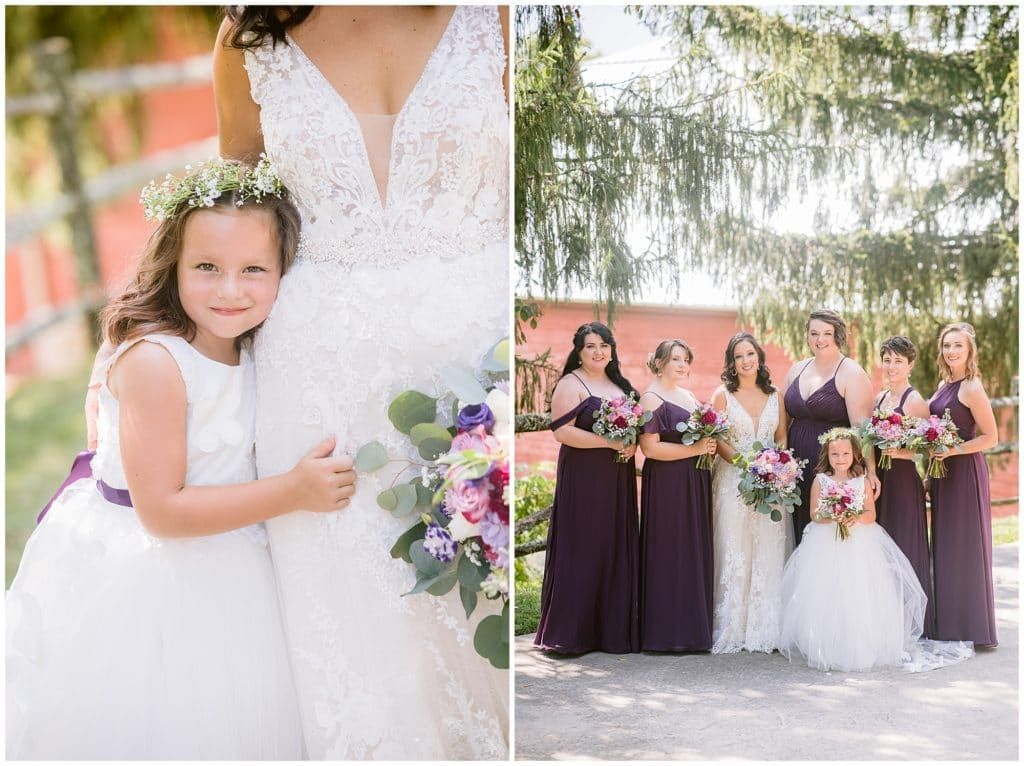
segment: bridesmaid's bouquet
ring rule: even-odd
[[[858,500],[856,491],[847,485],[829,481],[825,486],[820,496],[816,515],[817,519],[830,519],[836,523],[837,531],[837,539],[845,541],[851,535],[849,530],[841,521],[861,515],[864,511],[862,500]]]
[[[797,459],[792,450],[779,448],[772,444],[763,447],[759,442],[754,442],[750,453],[736,455],[732,462],[744,472],[737,489],[744,502],[759,513],[769,515],[772,521],[781,521],[783,512],[792,513],[795,507],[800,504],[801,498],[798,482],[808,461]]]
[[[609,399],[602,399],[600,408],[596,414],[594,423],[592,431],[612,441],[622,441],[626,447],[636,443],[641,427],[652,419],[653,413],[642,409],[633,394]],[[620,462],[628,462],[620,452],[615,459]]]
[[[924,453],[931,451],[939,453],[944,453],[963,441],[958,434],[958,429],[951,416],[948,408],[942,416],[932,415],[927,418],[920,418],[910,431],[907,445],[909,449]],[[944,478],[946,474],[946,469],[942,460],[930,457],[926,472],[926,476],[934,478]]]
[[[911,430],[917,419],[913,417],[900,415],[894,411],[876,409],[868,420],[863,423],[858,432],[863,444],[882,449],[893,449],[906,448]],[[887,470],[891,468],[891,457],[887,455],[880,455],[877,463],[878,469]]]
[[[710,404],[698,404],[687,421],[682,421],[676,425],[676,429],[683,434],[682,443],[686,445],[691,445],[706,437],[718,437],[730,431],[731,425],[725,412],[714,410]],[[713,459],[708,453],[702,453],[697,457],[696,468],[711,471]]]
[[[482,618],[474,634],[474,648],[496,668],[509,668],[510,495],[509,460],[512,439],[508,376],[510,348],[507,339],[496,344],[487,355],[481,372],[448,366],[441,372],[454,400],[451,427],[438,422],[438,399],[413,390],[402,392],[391,403],[387,415],[396,429],[407,436],[421,459],[391,458],[382,443],[373,441],[358,449],[355,462],[356,471],[371,473],[390,463],[406,464],[376,498],[379,506],[398,518],[418,512],[418,521],[396,540],[389,555],[405,560],[415,571],[415,582],[405,596],[425,592],[434,596],[443,596],[457,587],[467,620],[477,607],[479,595],[502,602],[502,612]],[[478,380],[486,376],[491,381],[484,386]]]

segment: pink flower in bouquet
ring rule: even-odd
[[[912,430],[908,442],[908,447],[917,451],[936,453],[944,453],[962,441],[958,434],[958,429],[947,408],[942,416],[932,415],[927,418],[921,419]],[[942,461],[931,456],[926,473],[931,478],[942,478],[947,474]]]
[[[777,458],[779,463],[784,464],[791,462],[792,459],[789,453],[785,451],[777,453]]]
[[[706,425],[711,425],[717,423],[718,417],[716,413],[712,410],[703,413],[701,417],[701,422]]]
[[[450,451],[457,452],[472,450],[486,454],[490,454],[498,447],[496,439],[488,435],[483,425],[478,425],[470,429],[459,433],[452,439]]]
[[[635,404],[632,409],[633,415],[638,417],[644,415],[644,410],[639,404]]]
[[[676,429],[683,434],[682,443],[686,445],[691,445],[707,437],[718,437],[728,432],[731,426],[727,416],[724,412],[715,411],[710,404],[698,404],[691,414],[688,420],[676,424]],[[696,468],[703,470],[711,470],[712,462],[711,455],[702,452],[696,459]]]
[[[490,483],[485,481],[474,482],[468,481],[457,481],[446,490],[444,501],[449,510],[453,513],[461,513],[470,523],[477,523],[490,508]]]
[[[637,403],[632,393],[629,397],[618,397],[608,400],[602,400],[601,406],[596,415],[592,429],[596,433],[612,441],[621,442],[626,446],[635,444],[641,427],[650,420],[652,413],[644,411]],[[625,461],[620,452],[616,460]]]

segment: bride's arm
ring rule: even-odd
[[[220,153],[223,158],[254,161],[264,149],[263,137],[260,128],[259,107],[252,99],[248,75],[244,67],[243,51],[229,46],[228,41],[233,24],[225,18],[219,30],[213,54],[213,82],[217,116]]]

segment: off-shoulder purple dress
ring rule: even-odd
[[[580,449],[562,444],[559,452],[555,494],[548,534],[539,625],[534,642],[538,647],[570,655],[596,650],[614,653],[639,651],[638,592],[639,541],[635,461],[617,462],[615,449]],[[551,424],[552,431],[574,420],[574,426],[590,432],[602,399],[592,395]]]
[[[969,640],[978,645],[996,646],[997,642],[992,571],[991,507],[988,468],[981,452],[949,457],[944,460],[947,474],[944,478],[930,480],[932,544],[934,576],[936,640]],[[968,407],[957,399],[962,380],[944,386],[930,399],[929,408],[932,414],[940,415],[948,408],[963,440],[971,440],[976,434],[976,422]]]
[[[784,398],[785,407],[790,419],[788,431],[788,445],[800,459],[808,460],[808,464],[803,471],[803,477],[800,482],[801,504],[794,509],[793,520],[796,545],[800,542],[804,528],[810,521],[810,495],[821,445],[817,442],[820,436],[834,427],[850,427],[845,400],[839,393],[835,384],[835,378],[846,357],[842,358],[829,381],[817,388],[805,401],[800,392],[799,382],[803,372],[813,360],[808,362],[786,390]]]
[[[714,569],[712,529],[711,472],[696,469],[696,457],[665,462],[647,456],[643,466],[641,500],[641,563],[640,592],[641,648],[652,651],[708,651],[712,646]],[[664,401],[643,429],[645,433],[659,433],[662,442],[680,444],[682,435],[675,425],[689,418],[691,413],[673,402]]]
[[[923,483],[913,460],[893,459],[891,469],[877,469],[881,485],[881,492],[876,502],[877,521],[888,533],[910,562],[928,599],[925,617],[923,637],[933,639],[935,632],[935,615],[930,556],[927,535],[927,523]],[[908,386],[894,410],[901,415],[905,414],[903,408],[907,398],[914,389]]]

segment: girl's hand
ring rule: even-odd
[[[840,523],[848,529],[858,523],[859,519],[858,515],[852,515],[843,518],[837,523]]]
[[[331,457],[336,443],[336,437],[331,435],[307,453],[290,472],[293,478],[297,507],[314,512],[330,512],[342,509],[348,505],[355,491],[356,473],[352,470],[354,461],[348,456]]]

